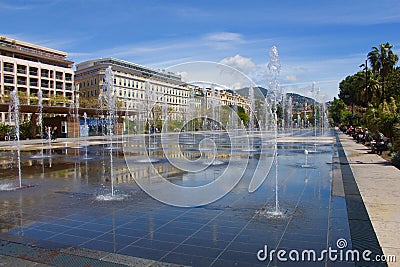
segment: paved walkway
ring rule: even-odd
[[[392,263],[388,262],[388,266],[400,266],[400,236],[399,232],[400,226],[400,214],[399,210],[400,198],[400,170],[393,166],[378,155],[369,153],[369,148],[361,144],[357,144],[351,137],[343,134],[338,134],[349,164],[353,174],[366,209],[382,250],[385,255],[396,255],[396,262]]]
[[[0,266],[48,267],[53,266],[81,266],[112,267],[180,267],[184,265],[179,265],[130,256],[84,248],[74,247],[57,243],[35,239],[35,238],[16,236],[5,233],[0,233]]]

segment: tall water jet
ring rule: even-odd
[[[252,85],[250,85],[249,90],[250,109],[250,113],[249,118],[250,116],[249,125],[249,132],[253,132],[254,130],[254,118],[255,102],[254,93],[254,89]]]
[[[275,163],[275,210],[268,213],[274,216],[282,216],[282,212],[280,211],[279,202],[279,193],[278,172],[278,166],[279,168],[278,159],[278,147],[277,142],[278,136],[277,138],[278,130],[278,122],[277,113],[278,101],[280,93],[280,88],[279,83],[277,77],[280,71],[281,67],[280,61],[279,59],[277,47],[273,46],[269,51],[270,61],[268,65],[268,68],[272,75],[272,79],[270,83],[272,106],[272,113],[274,136],[274,155],[273,155]]]
[[[48,143],[48,147],[47,148],[49,153],[48,156],[49,157],[51,158],[52,154],[52,147],[51,143],[52,135],[52,128],[49,126],[47,129],[47,134],[48,140],[47,138]],[[51,168],[51,165],[50,166]]]
[[[17,147],[17,158],[18,170],[19,188],[22,188],[22,179],[21,166],[20,145],[20,139],[19,118],[19,106],[20,106],[18,94],[16,87],[11,93],[12,99],[12,111],[13,111],[15,126],[14,124],[15,135],[15,139]]]
[[[240,124],[240,118],[239,116],[232,116],[232,117],[234,121],[233,126],[235,130],[235,135],[238,136],[239,132],[239,127],[238,127]],[[239,114],[238,113],[238,104],[237,97],[235,97],[234,102],[233,111],[235,115]]]
[[[202,125],[203,131],[206,131],[207,129],[207,113],[208,107],[207,94],[207,90],[204,86],[202,89],[203,95],[203,114],[200,115],[203,116],[204,114],[203,121],[203,127]]]
[[[282,91],[281,94],[281,110],[282,108],[281,115],[281,127],[284,133],[286,126],[286,108],[286,93]]]
[[[304,115],[304,128],[307,128],[307,111],[308,105],[307,107],[307,103],[305,100]]]
[[[165,96],[163,96],[162,113],[162,117],[161,115],[162,120],[162,124],[163,132],[168,132],[168,108],[167,97]]]
[[[322,116],[323,114],[322,123],[322,135],[327,135],[327,131],[329,128],[329,118],[328,114],[329,110],[326,108],[326,104],[325,101],[323,101],[322,106]]]
[[[219,122],[221,121],[221,90],[218,89],[217,96],[218,105],[217,108],[218,106],[216,121]],[[221,129],[222,128],[218,129],[221,130]]]
[[[43,99],[42,90],[40,86],[38,92],[38,96],[39,114],[40,131],[41,139],[41,156],[43,159],[44,153],[43,148],[44,144],[43,137],[44,139],[43,128]]]
[[[38,117],[40,128],[41,146],[41,150],[40,155],[34,155],[30,157],[33,159],[43,159],[51,156],[49,155],[44,155],[44,148],[45,150],[44,144],[44,140],[45,138],[50,136],[48,132],[48,129],[44,129],[43,122],[43,95],[42,90],[43,89],[39,88],[37,96],[38,98],[38,102],[39,110]],[[50,145],[51,145],[50,141],[51,141],[49,137],[48,146],[49,151],[50,149]],[[51,151],[48,152],[51,154]],[[42,161],[42,166],[43,164],[43,160]]]
[[[293,135],[293,117],[292,119],[293,115],[293,101],[291,95],[288,100],[287,114],[288,124],[289,130],[291,135]]]
[[[296,127],[298,127],[299,132],[301,127],[302,127],[302,123],[300,114],[298,112],[297,117],[297,123]]]
[[[79,94],[76,94],[74,98],[73,103],[71,103],[73,111],[74,117],[73,129],[74,133],[74,138],[77,138],[78,142],[78,144],[74,146],[70,147],[74,149],[79,149],[84,148],[81,146],[80,139],[80,129],[79,110]],[[78,130],[76,129],[76,125],[78,125]],[[99,98],[101,95],[100,93]],[[77,133],[77,137],[76,135]]]
[[[136,160],[136,162],[143,163],[154,163],[160,161],[154,157],[150,157],[150,150],[154,150],[158,149],[157,144],[158,144],[156,138],[155,134],[156,130],[156,117],[152,112],[155,107],[154,102],[155,104],[158,98],[155,92],[150,91],[151,87],[150,82],[147,81],[145,84],[145,94],[144,107],[142,107],[144,113],[145,113],[143,118],[144,132],[148,131],[148,135],[144,137],[144,142],[143,144],[146,151],[146,157]],[[164,96],[165,101],[167,100],[167,96]],[[163,108],[161,105],[161,115]]]
[[[211,119],[212,117],[211,124],[211,130],[214,130],[214,120],[216,119],[215,106],[216,103],[215,98],[215,90],[214,86],[211,86],[211,97],[210,101],[211,105]]]
[[[311,92],[313,99],[314,97],[314,113],[313,111],[314,117],[314,150],[312,151],[308,151],[311,153],[317,153],[317,126],[317,104],[319,93],[319,88],[316,87],[316,83],[314,81],[311,88]]]
[[[147,128],[150,137],[151,129],[150,115],[151,111],[151,101],[150,88],[150,84],[147,80],[145,84],[145,91],[146,103],[145,112]]]
[[[314,82],[313,82],[311,90],[312,96],[314,99],[314,135],[315,139],[317,135],[317,104],[319,92],[319,88],[316,87],[316,83]]]
[[[248,152],[255,152],[256,150],[254,147],[254,129],[255,109],[255,104],[254,89],[252,85],[250,85],[249,90],[250,109],[248,130],[247,133],[247,137],[249,141],[246,148],[244,149],[243,150],[243,151]]]
[[[185,128],[194,132],[195,131],[195,127],[198,127],[195,125],[195,121],[196,113],[195,115],[196,109],[195,90],[193,87],[191,90],[189,104],[188,116],[186,117],[187,119],[187,123],[185,124],[188,124],[189,121],[191,125],[187,125]],[[192,134],[193,139],[194,138],[194,134]]]
[[[114,198],[114,186],[113,163],[113,120],[115,115],[116,109],[116,94],[114,84],[114,75],[112,71],[111,66],[110,66],[105,70],[105,74],[102,91],[99,97],[104,98],[104,103],[107,108],[107,130],[109,138],[110,150],[109,148],[110,162],[110,171],[111,193],[111,197]]]
[[[88,157],[88,144],[87,137],[89,136],[89,132],[87,122],[87,114],[85,111],[83,115],[84,120],[83,131],[84,131],[84,135],[86,140],[85,141],[85,155],[84,159],[91,159],[89,158]]]

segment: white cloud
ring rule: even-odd
[[[239,70],[244,73],[247,74],[253,73],[255,68],[256,68],[256,64],[253,62],[251,58],[247,58],[238,54],[232,57],[229,57],[222,59],[219,63],[232,67]]]
[[[25,5],[18,4],[14,4],[0,3],[0,9],[5,10],[17,11],[20,10],[32,9],[33,7],[34,6],[23,4]]]
[[[210,47],[214,50],[220,50],[227,51],[235,49],[240,45],[245,43],[245,41],[242,35],[238,33],[228,32],[216,32],[214,33],[210,33],[202,37],[203,41],[203,42],[206,46]]]
[[[217,33],[213,33],[206,35],[206,39],[211,41],[222,42],[242,42],[243,40],[242,35],[237,33],[227,32],[215,32]]]
[[[284,80],[286,82],[292,82],[297,81],[297,76],[293,74],[290,74],[286,75],[286,76]]]

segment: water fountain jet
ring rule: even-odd
[[[270,211],[266,211],[267,215],[275,217],[281,217],[285,214],[280,210],[279,201],[279,175],[278,171],[279,167],[278,154],[278,120],[277,115],[278,101],[280,93],[280,88],[279,83],[277,77],[280,71],[281,66],[276,46],[273,46],[270,50],[269,54],[270,60],[268,67],[273,77],[270,83],[271,92],[269,97],[272,102],[272,108],[271,106],[272,115],[272,119],[274,135],[274,143],[273,145],[274,149],[273,156],[275,164],[275,205],[274,210]]]
[[[114,181],[113,144],[113,137],[114,119],[116,112],[117,97],[115,88],[114,83],[114,75],[112,71],[110,65],[105,71],[105,76],[102,91],[98,98],[104,98],[107,109],[107,123],[109,142],[110,169],[111,194],[98,195],[96,199],[99,200],[122,200],[125,196],[121,194],[116,194],[114,186]]]
[[[313,167],[309,164],[308,163],[308,157],[309,151],[307,150],[304,151],[305,157],[305,164],[301,165],[302,168],[310,168]]]

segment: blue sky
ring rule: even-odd
[[[60,0],[0,1],[0,35],[6,36],[68,52],[70,57],[77,63],[87,60],[103,57],[114,57],[158,69],[167,68],[176,64],[192,61],[211,61],[225,63],[237,68],[252,77],[257,84],[266,87],[268,82],[266,67],[269,60],[268,51],[275,44],[278,48],[282,67],[279,79],[287,91],[296,91],[304,94],[314,80],[322,93],[329,99],[337,95],[339,82],[345,77],[358,71],[371,47],[387,42],[394,44],[394,51],[400,55],[400,4],[397,0],[361,1],[340,0],[336,1],[222,1],[158,1],[154,0],[144,1]]]

